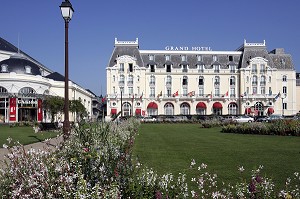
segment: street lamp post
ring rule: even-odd
[[[65,23],[65,85],[64,92],[65,90],[64,103],[64,120],[63,129],[64,139],[67,139],[69,136],[70,125],[69,116],[69,80],[68,61],[68,25],[70,20],[71,20],[74,10],[71,3],[70,4],[69,0],[65,0],[65,1],[61,3],[60,7],[62,16],[63,16]]]
[[[286,94],[284,94],[281,96],[282,102],[282,116],[284,116],[284,107],[285,109],[284,104],[284,99],[286,98]]]

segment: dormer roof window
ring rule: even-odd
[[[4,64],[2,65],[1,66],[1,72],[8,72],[8,65]]]
[[[31,74],[31,67],[29,66],[25,66],[25,73],[27,74]]]

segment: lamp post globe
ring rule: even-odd
[[[64,98],[64,114],[63,133],[64,139],[66,139],[69,137],[70,131],[69,111],[69,78],[68,59],[68,26],[69,22],[71,19],[74,12],[74,10],[71,3],[70,4],[69,0],[65,0],[65,1],[61,3],[60,7],[62,16],[65,22],[65,82],[64,93],[65,91]]]

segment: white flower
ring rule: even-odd
[[[191,191],[192,197],[195,197],[195,191],[193,190]]]
[[[9,147],[5,144],[3,144],[3,148],[7,149]]]
[[[242,166],[237,169],[241,172],[243,172],[245,170],[243,166]]]
[[[196,181],[196,178],[192,178],[191,181],[194,182]]]
[[[203,163],[202,162],[201,167],[204,169],[208,168],[207,167],[207,165]]]
[[[13,138],[9,137],[7,139],[8,143],[11,143],[12,139]]]
[[[191,166],[194,166],[196,163],[194,159],[192,159],[191,164]]]

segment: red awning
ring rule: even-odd
[[[245,114],[250,114],[251,112],[251,108],[245,108]]]
[[[268,110],[268,114],[273,114],[274,113],[274,109],[271,107],[269,107]]]
[[[111,109],[111,115],[117,114],[117,109]]]
[[[158,109],[158,105],[154,102],[150,102],[147,107],[147,109]]]
[[[220,102],[216,102],[213,104],[213,108],[220,109],[222,109],[223,108],[221,103]]]
[[[136,109],[135,114],[137,115],[141,115],[141,109]]]
[[[196,109],[200,108],[201,109],[206,109],[206,104],[204,102],[200,102],[196,105]]]

